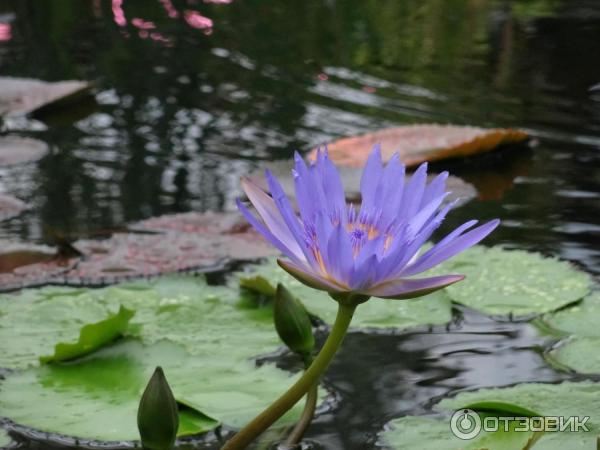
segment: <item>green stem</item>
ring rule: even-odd
[[[297,381],[280,397],[224,444],[221,450],[243,450],[257,437],[295,405],[318,381],[329,365],[341,344],[346,334],[357,304],[349,304],[342,302],[338,302],[338,310],[335,322],[327,339],[321,350],[311,365]]]
[[[311,423],[315,413],[318,397],[318,383],[315,383],[310,389],[307,394],[304,409],[300,418],[285,442],[283,448],[287,449],[292,448],[301,441],[307,429]]]

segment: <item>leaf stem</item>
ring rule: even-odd
[[[344,339],[357,305],[346,302],[338,301],[338,309],[336,318],[329,335],[321,350],[311,365],[297,381],[280,397],[224,444],[221,450],[241,450],[246,448],[250,443],[290,409],[314,386],[318,385],[318,381],[329,365]]]

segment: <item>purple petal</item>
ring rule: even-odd
[[[376,144],[368,158],[367,162],[364,168],[360,183],[361,197],[361,211],[368,211],[376,204],[376,193],[383,171],[380,145]]]
[[[296,202],[302,218],[305,221],[312,221],[316,212],[318,209],[318,202],[316,202],[312,190],[313,182],[312,177],[303,159],[297,151],[294,156],[295,162],[295,167],[293,171]]]
[[[449,174],[446,170],[435,177],[433,181],[426,186],[424,192],[421,205],[424,206],[435,198],[439,196],[444,194],[445,190],[445,184]]]
[[[427,163],[423,163],[419,167],[413,174],[410,180],[406,185],[404,189],[402,204],[402,214],[407,219],[411,218],[416,212],[421,203],[425,187],[427,176]]]
[[[304,266],[287,261],[279,259],[277,261],[280,266],[287,272],[299,281],[304,284],[315,289],[330,292],[340,292],[345,290],[340,286],[335,285],[323,277],[315,273],[310,269]]]
[[[329,239],[328,246],[328,270],[332,277],[343,283],[348,283],[354,265],[352,245],[348,234],[341,223],[334,228],[334,229]]]
[[[250,180],[244,178],[241,183],[244,190],[250,201],[256,209],[266,225],[273,235],[295,254],[297,258],[301,258],[302,251],[296,239],[285,222],[273,199],[258,186]]]
[[[419,279],[398,279],[386,282],[381,284],[361,293],[375,297],[393,299],[408,299],[423,296],[464,279],[464,275],[446,275]]]
[[[373,254],[365,260],[360,266],[356,261],[354,269],[351,274],[349,280],[349,287],[354,291],[362,292],[374,284],[376,279],[377,263],[377,254]]]
[[[328,208],[331,217],[345,217],[346,204],[345,199],[345,195],[341,179],[337,169],[328,156],[327,149],[318,154],[316,169],[316,177],[321,185],[324,193]]]
[[[435,213],[445,198],[447,194],[444,193],[431,201],[426,205],[416,214],[409,220],[408,224],[413,235],[416,235],[431,218]]]
[[[460,236],[448,241],[443,245],[437,244],[403,272],[402,276],[410,276],[427,270],[435,266],[478,243],[493,231],[499,225],[500,221],[496,219],[478,227]]]
[[[291,250],[275,236],[271,233],[272,232],[252,215],[252,214],[240,200],[236,198],[236,203],[240,211],[251,225],[264,237],[280,251],[291,259],[297,262],[305,261],[305,259],[301,252],[300,253],[296,253]]]
[[[384,207],[382,217],[382,222],[384,227],[388,226],[397,216],[400,209],[402,200],[404,187],[405,167],[400,161],[398,153],[395,153],[389,161],[384,171],[383,177],[382,202]]]

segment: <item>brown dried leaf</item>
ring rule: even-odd
[[[13,136],[0,137],[0,167],[26,163],[36,161],[40,159],[48,153],[48,145],[41,141],[35,139]]]
[[[377,143],[381,144],[383,161],[387,161],[395,152],[399,152],[402,162],[408,166],[414,166],[426,161],[436,161],[448,158],[463,157],[490,151],[504,144],[521,142],[527,139],[528,135],[524,131],[512,129],[486,129],[477,127],[448,125],[426,124],[420,124],[384,129],[358,136],[343,138],[328,144],[329,156],[336,164],[354,167],[362,167],[365,163],[372,148]],[[309,154],[309,160],[315,160],[316,149]]]
[[[42,109],[47,110],[51,108],[60,108],[72,103],[89,94],[93,84],[87,82],[74,80],[55,82],[47,82],[33,79],[6,77],[0,77],[0,115],[8,115],[25,114],[43,112]]]

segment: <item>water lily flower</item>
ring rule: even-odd
[[[242,182],[246,194],[262,219],[258,219],[238,200],[239,209],[254,227],[289,259],[278,259],[281,267],[300,281],[316,289],[326,291],[336,299],[350,296],[366,300],[370,297],[401,299],[419,297],[464,279],[462,275],[452,274],[419,278],[415,277],[479,242],[497,227],[499,220],[493,220],[474,228],[476,219],[464,223],[422,254],[420,252],[452,207],[453,203],[444,204],[447,172],[441,173],[427,184],[427,163],[422,164],[409,180],[405,182],[405,168],[396,153],[384,167],[382,163],[380,149],[377,145],[366,162],[360,185],[362,200],[360,207],[346,203],[344,191],[338,171],[324,150],[319,151],[315,163],[308,166],[297,152],[293,172],[297,207],[299,211],[297,215],[277,179],[267,170],[266,175],[270,196],[250,180],[245,178]]]
[[[242,450],[298,402],[318,381],[329,365],[343,341],[357,306],[371,297],[402,299],[418,297],[440,289],[463,279],[462,275],[453,274],[413,278],[480,241],[498,225],[499,221],[494,220],[475,228],[477,221],[467,221],[422,254],[421,249],[442,222],[453,204],[444,205],[447,172],[441,174],[427,184],[427,164],[420,165],[409,181],[405,182],[405,168],[396,155],[383,167],[379,146],[375,148],[367,162],[361,181],[361,207],[347,204],[338,171],[328,157],[326,150],[319,151],[315,163],[308,167],[297,153],[293,172],[299,216],[295,211],[279,183],[270,172],[266,172],[270,195],[248,179],[242,180],[243,188],[262,220],[257,219],[239,199],[238,207],[250,223],[289,259],[278,259],[280,266],[297,279],[311,287],[328,292],[338,303],[337,315],[328,337],[315,359],[299,379],[283,394],[224,444],[221,450]]]

